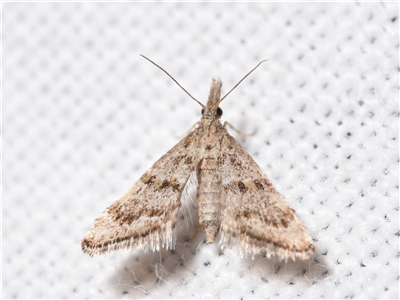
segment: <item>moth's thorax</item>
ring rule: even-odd
[[[203,110],[202,113],[202,121],[205,122],[209,122],[209,120],[218,119],[220,119],[222,112],[220,109],[218,109],[220,101],[222,82],[220,79],[215,79],[213,78],[211,83],[210,92],[206,106]]]

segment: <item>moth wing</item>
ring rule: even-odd
[[[221,223],[220,230],[222,247],[231,244],[236,244],[239,248],[241,255],[254,254],[265,255],[269,257],[274,254],[282,259],[307,259],[314,253],[314,247],[311,237],[299,218],[282,195],[278,193],[253,159],[245,151],[235,139],[227,133],[224,137],[221,144],[221,155],[219,159],[219,165],[222,183],[221,201],[224,206],[221,213]]]
[[[176,240],[176,232],[175,227],[179,209],[181,205],[180,198],[189,177],[195,168],[197,148],[197,136],[196,129],[184,138],[153,165],[132,187],[127,193],[108,207],[94,223],[81,242],[82,251],[90,255],[100,254],[119,249],[131,249],[157,250],[161,247],[174,248]]]

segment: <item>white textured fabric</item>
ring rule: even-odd
[[[2,285],[4,298],[193,298],[399,298],[399,153],[398,61],[399,32],[399,3],[27,3],[2,3],[3,53],[3,203]],[[218,245],[200,244],[201,236],[188,246],[180,238],[175,251],[143,252],[123,252],[92,258],[81,253],[80,240],[94,220],[114,200],[121,196],[155,161],[175,144],[200,117],[200,107],[158,69],[140,57],[140,53],[145,54],[171,73],[194,97],[205,103],[213,75],[222,77],[225,93],[262,59],[270,59],[247,79],[222,103],[223,117],[243,132],[257,131],[256,137],[238,139],[295,209],[311,232],[316,244],[316,255],[311,261],[285,263],[260,257],[240,259],[234,250],[218,251]]]

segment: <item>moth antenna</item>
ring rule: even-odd
[[[153,64],[160,69],[172,79],[179,87],[195,101],[202,106],[203,109],[205,109],[205,105],[204,105],[196,99],[184,88],[180,85],[178,81],[173,78],[169,73],[160,66],[145,56],[141,54],[139,55],[141,56]]]
[[[268,61],[268,59],[264,60],[263,60],[260,62],[250,71],[233,87],[220,101],[220,104],[237,86],[246,78],[255,70],[264,62]]]

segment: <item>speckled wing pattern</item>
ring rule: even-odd
[[[219,166],[222,179],[221,195],[223,207],[221,211],[220,243],[223,247],[227,245],[236,245],[242,255],[266,255],[268,258],[273,255],[283,259],[308,259],[314,252],[314,246],[310,236],[295,212],[288,204],[283,196],[277,192],[266,176],[262,172],[260,168],[233,137],[226,133],[221,144],[221,155],[219,159]]]
[[[242,255],[257,255],[276,256],[282,259],[307,259],[314,254],[314,245],[308,232],[292,208],[288,205],[283,196],[279,194],[255,162],[226,130],[226,123],[222,126],[220,119],[223,113],[219,105],[226,96],[221,99],[220,95],[222,84],[221,79],[213,79],[207,106],[192,98],[202,106],[202,116],[198,126],[181,141],[156,162],[122,198],[114,202],[95,222],[81,242],[82,250],[90,255],[100,254],[119,249],[131,249],[158,250],[162,247],[174,249],[176,241],[176,225],[183,198],[182,193],[194,173],[197,184],[197,193],[199,225],[205,232],[205,243],[214,243],[218,236],[221,246],[236,245]]]
[[[174,248],[176,240],[175,226],[181,205],[180,198],[185,185],[191,173],[195,168],[195,157],[197,153],[196,142],[198,134],[194,130],[163,156],[140,178],[126,194],[106,209],[100,217],[96,219],[93,225],[81,242],[82,251],[92,256],[120,249],[130,249],[157,250],[161,247]]]

